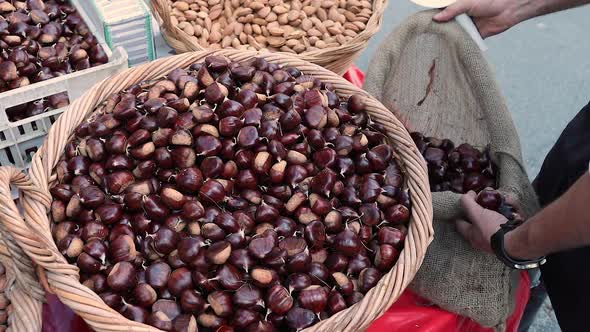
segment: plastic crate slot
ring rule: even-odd
[[[5,148],[3,150],[7,159],[10,164],[15,164],[15,161],[11,151],[9,147]]]
[[[32,158],[37,151],[38,149],[39,148],[35,146],[29,148],[24,151],[25,153],[25,162],[30,163],[28,162],[32,161]]]
[[[5,134],[3,130],[1,133],[0,131],[0,141],[6,141],[6,139],[7,139]]]
[[[20,134],[21,135],[25,134],[25,131],[23,125],[19,125],[17,128]]]
[[[32,121],[34,122],[31,122],[31,126],[34,131],[38,130],[38,127],[36,121]]]

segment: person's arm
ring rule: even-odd
[[[434,16],[434,20],[442,22],[449,21],[459,14],[466,13],[473,18],[474,22],[483,38],[498,34],[525,20],[535,17],[571,8],[590,3],[590,0],[458,0]]]
[[[590,245],[590,176],[586,171],[566,193],[511,232],[507,233],[505,237],[505,247],[508,254],[513,258],[532,259],[552,253],[583,246]],[[471,192],[462,197],[461,202],[467,217],[472,223],[461,220],[457,221],[457,229],[474,247],[491,252],[490,243],[490,238],[506,220],[501,214],[485,209],[475,202],[475,193]]]

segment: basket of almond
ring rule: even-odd
[[[179,53],[209,49],[218,49],[230,47],[243,50],[282,52],[298,54],[301,59],[314,63],[342,75],[365,48],[369,40],[379,29],[387,0],[294,0],[290,1],[278,0],[181,0],[151,0],[152,6],[162,29],[163,34],[168,43]]]
[[[54,125],[45,142],[34,157],[29,179],[22,181],[22,173],[12,168],[0,168],[1,185],[14,184],[23,190],[24,215],[3,218],[5,228],[32,259],[44,269],[50,289],[96,331],[302,331],[358,331],[364,329],[398,298],[417,272],[432,237],[432,205],[425,162],[405,127],[380,103],[333,72],[283,53],[263,53],[235,50],[190,52],[135,67],[102,82],[75,101]],[[13,203],[5,197],[1,202],[9,207]]]

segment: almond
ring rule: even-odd
[[[248,35],[251,35],[253,32],[253,28],[251,24],[248,23],[244,25],[244,33]]]
[[[351,23],[354,23],[352,24],[358,27],[359,31],[361,31],[365,29],[366,27],[365,23],[363,23],[359,21],[355,21]]]
[[[280,47],[285,44],[286,41],[285,38],[281,37],[270,36],[272,37],[268,37],[267,40],[268,44],[273,47]]]
[[[209,19],[213,21],[217,19],[221,16],[222,10],[220,7],[219,9],[213,10],[211,11],[209,15]]]
[[[249,45],[253,46],[256,50],[258,50],[263,47],[257,42],[255,38],[250,35],[247,36],[247,41]]]
[[[238,37],[241,43],[243,44],[247,44],[248,40],[248,35],[247,35],[243,32],[241,33],[240,33],[239,37]]]
[[[251,27],[253,33],[258,35],[262,34],[261,26],[257,24],[252,24]]]
[[[309,16],[313,15],[316,11],[317,8],[312,6],[306,6],[304,7],[303,8],[303,12],[308,16]]]
[[[299,18],[300,12],[297,10],[290,10],[288,13],[288,19],[289,21],[293,21]]]
[[[299,44],[295,46],[292,49],[297,53],[301,53],[305,51],[306,49],[306,48],[303,44]]]
[[[223,35],[225,36],[229,36],[233,34],[234,33],[235,25],[237,23],[233,22],[227,25],[226,25],[223,31]]]
[[[184,12],[184,15],[187,20],[192,21],[196,19],[197,17],[197,12],[193,10],[188,10]]]
[[[280,46],[280,51],[290,53],[297,53],[294,51],[289,47],[285,45],[281,47]]]
[[[263,8],[257,11],[257,15],[261,17],[261,18],[265,18],[270,14],[271,10],[271,8],[269,7],[263,7]]]
[[[223,11],[224,12],[224,16],[226,19],[230,19],[231,17],[233,20],[233,16],[231,7],[227,6],[226,6]]]
[[[224,48],[230,47],[232,43],[232,37],[230,36],[224,36],[221,42],[221,47]]]
[[[243,32],[244,26],[243,24],[239,23],[236,22],[234,28],[234,35],[238,36],[239,35]]]
[[[357,33],[351,30],[346,29],[343,34],[343,35],[351,37],[355,37],[357,34]]]
[[[286,38],[291,39],[298,39],[303,37],[307,35],[308,34],[304,31],[300,30],[295,30],[297,31],[294,31],[285,36]]]
[[[285,42],[285,46],[292,48],[301,43],[296,39],[287,39],[286,44]],[[288,36],[287,38],[289,38]]]
[[[283,14],[288,12],[288,9],[284,6],[280,5],[272,8],[272,11],[278,15]]]
[[[285,33],[284,29],[280,28],[276,28],[272,27],[274,28],[268,28],[269,33],[273,36],[281,36]]]
[[[254,18],[252,21],[252,23],[260,26],[264,26],[265,25],[269,23],[264,19],[260,18]]]
[[[344,15],[347,20],[352,22],[353,21],[357,18],[355,14],[349,11],[344,11],[343,15]]]
[[[236,17],[245,16],[252,13],[254,11],[250,8],[244,7],[240,7],[234,11],[234,13]]]
[[[256,11],[261,9],[265,7],[265,6],[262,2],[256,1],[252,1],[249,6],[251,9]]]
[[[322,21],[326,20],[328,19],[328,15],[326,11],[322,8],[318,8],[316,12],[316,16]]]
[[[318,29],[313,28],[309,30],[308,29],[307,34],[310,36],[314,36],[318,37],[323,35],[322,34]]]
[[[178,1],[174,2],[173,6],[177,9],[181,11],[184,11],[189,10],[189,4],[187,2],[183,1]]]
[[[277,20],[278,16],[276,13],[272,12],[264,19],[268,22],[272,22]]]
[[[323,0],[321,6],[326,9],[331,8],[335,8],[336,3],[337,5],[336,1],[332,0],[325,0],[324,2]]]

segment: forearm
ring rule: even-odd
[[[556,252],[586,245],[590,245],[590,215],[587,210],[590,205],[590,176],[586,171],[567,192],[519,227],[506,235],[506,250],[511,256],[521,258],[534,258]]]
[[[518,21],[524,21],[539,16],[572,8],[584,5],[590,3],[590,0],[515,0],[517,4],[517,8],[514,10]]]

